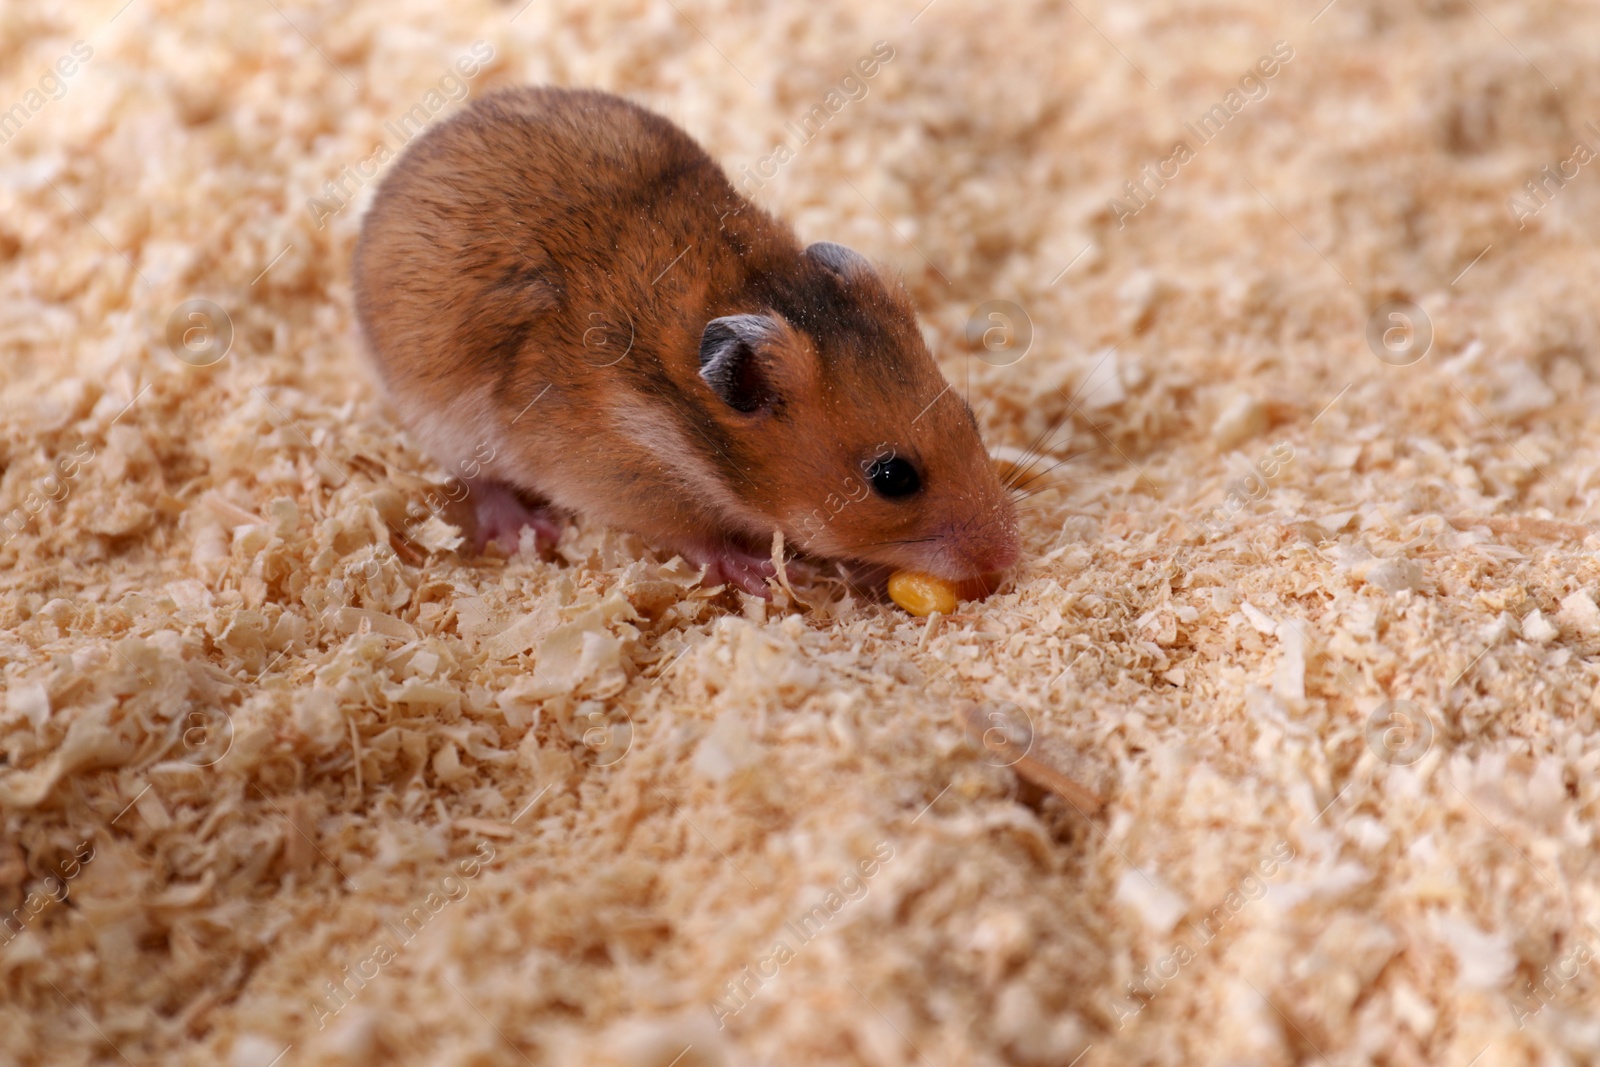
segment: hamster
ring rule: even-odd
[[[811,557],[921,571],[955,581],[1004,570],[1019,557],[1015,507],[986,454],[972,410],[942,377],[924,342],[905,287],[844,246],[825,242],[802,246],[789,226],[738,195],[717,163],[683,130],[651,111],[601,91],[525,88],[485,96],[417,138],[386,174],[362,223],[353,265],[356,312],[371,357],[399,415],[423,447],[450,470],[470,462],[479,475],[468,482],[481,544],[495,538],[515,544],[522,525],[553,544],[569,512],[621,527],[706,569],[706,579],[768,597],[773,533]]]

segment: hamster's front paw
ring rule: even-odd
[[[725,541],[718,541],[688,547],[681,553],[690,563],[707,567],[704,582],[706,586],[729,584],[764,599],[771,599],[771,591],[767,584],[768,579],[776,578],[776,570],[769,555],[765,556],[751,549]]]
[[[473,545],[481,554],[491,542],[499,544],[505,551],[514,553],[518,547],[522,528],[532,528],[541,547],[555,545],[559,540],[563,526],[563,515],[550,505],[539,501],[505,483],[486,479],[475,479],[467,483],[475,522]]]

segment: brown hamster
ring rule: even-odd
[[[1014,508],[985,451],[971,410],[943,379],[922,339],[907,292],[855,252],[827,242],[802,247],[789,226],[739,196],[717,164],[686,133],[659,115],[604,92],[533,88],[488,95],[417,139],[391,168],[365,217],[353,265],[359,323],[394,404],[422,445],[445,466],[481,461],[471,488],[482,540],[515,537],[522,524],[553,541],[559,512],[577,512],[632,531],[754,594],[767,596],[772,532],[810,556],[919,570],[955,580],[1005,569],[1019,554]]]

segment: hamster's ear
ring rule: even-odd
[[[860,274],[871,275],[875,273],[871,264],[867,259],[850,248],[830,242],[817,242],[807,247],[804,254],[809,259],[848,282]]]
[[[770,315],[740,314],[713,319],[704,329],[699,350],[700,376],[724,403],[742,413],[753,413],[770,407],[779,399],[770,363],[764,356],[763,349],[782,336],[784,326]]]

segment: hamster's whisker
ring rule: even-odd
[[[1103,445],[1093,447],[1068,456],[1054,463],[1050,466],[1006,487],[1010,491],[1026,495],[1039,490],[1026,488],[1032,483],[1047,476],[1060,467],[1076,459],[1105,447]]]
[[[1014,467],[1013,471],[1005,480],[1005,487],[1009,489],[1029,474],[1034,464],[1044,457],[1046,450],[1055,434],[1068,420],[1068,415],[1064,415],[1036,437],[1024,452],[1021,460]]]
[[[857,547],[864,548],[879,547],[891,545],[901,545],[927,543],[938,539],[930,536],[925,538],[898,540],[888,540],[864,544]]]
[[[1109,479],[1087,478],[1075,478],[1072,483],[1072,488],[1099,487],[1119,491],[1125,491],[1129,487],[1124,483],[1120,483]],[[1021,496],[1014,498],[1014,502],[1021,502],[1052,488],[1065,490],[1067,486],[1061,483],[1054,483],[1050,485],[1031,490]]]
[[[1022,476],[1042,454],[1042,446],[1045,438],[1059,427],[1059,423],[1042,431],[1030,442],[1017,463],[1013,465],[1013,469],[1002,482],[1009,489],[1013,480]]]
[[[1101,450],[1109,446],[1103,443],[1093,445],[1068,454],[1058,462],[1068,462],[1072,460],[1096,451]],[[1047,458],[1042,455],[1038,458]]]
[[[1097,444],[1090,447],[1069,454],[1064,461],[1069,461],[1107,446],[1103,444]],[[1021,484],[1030,475],[1027,469],[1013,471],[1013,476],[1010,480],[1012,485]],[[1040,460],[1046,458],[1046,448],[1050,446],[1047,441],[1038,451],[1032,460],[1027,464],[1028,469]]]
[[[1054,503],[1040,502],[1016,509],[1016,515],[1021,516],[1029,514],[1043,514],[1055,516],[1061,516],[1065,510],[1070,510],[1068,501],[1061,500]]]
[[[1053,482],[1044,482],[1027,488],[1017,487],[1009,491],[1013,494],[1013,500],[1019,502],[1046,490],[1059,487]],[[1051,471],[1044,471],[1037,477],[1042,478],[1048,475]]]
[[[994,399],[993,395],[991,395],[985,399],[980,406],[973,414],[974,421],[977,421],[982,412]]]
[[[1065,484],[1057,482],[1053,482],[1029,490],[1015,497],[1014,504],[1019,504],[1051,490],[1064,491],[1068,488]],[[1087,483],[1074,481],[1074,485]]]
[[[1060,421],[1037,434],[1023,451],[1021,459],[1017,465],[1018,470],[1023,464],[1029,462],[1037,453],[1036,451],[1046,437],[1059,427]]]

